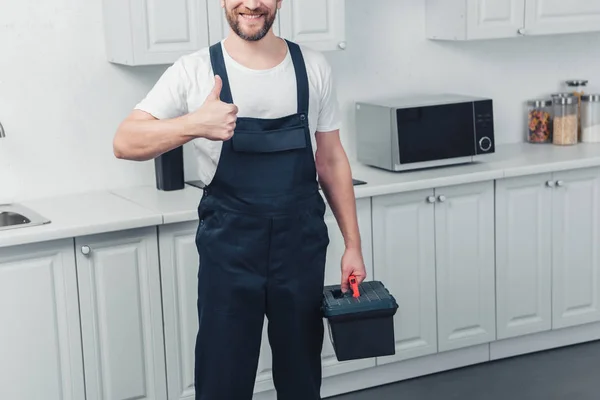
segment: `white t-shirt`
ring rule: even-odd
[[[234,104],[239,108],[238,117],[247,117],[271,119],[286,116],[297,112],[297,97],[295,72],[289,50],[286,57],[279,65],[267,70],[252,70],[233,60],[221,43]],[[146,112],[158,119],[168,119],[178,117],[196,110],[202,105],[214,86],[214,79],[208,46],[198,51],[180,58],[168,68],[148,94],[135,108]],[[309,81],[309,111],[308,115],[313,154],[316,150],[315,132],[327,132],[339,129],[341,121],[338,102],[333,83],[330,65],[322,54],[305,46],[301,46]],[[208,185],[214,176],[221,152],[222,142],[199,138],[192,141],[197,171],[197,175],[204,184]]]

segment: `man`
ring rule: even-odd
[[[280,400],[320,400],[323,329],[321,307],[328,233],[324,220],[325,204],[319,192],[319,182],[343,234],[346,247],[342,260],[341,285],[348,291],[348,276],[355,275],[361,283],[365,278],[349,163],[339,139],[340,118],[329,66],[321,54],[275,36],[271,28],[283,0],[220,0],[232,30],[224,41],[181,58],[167,70],[149,94],[120,126],[113,141],[116,157],[133,160],[150,160],[165,152],[191,141],[197,153],[201,177],[206,186],[198,209],[199,223],[196,240],[200,261],[198,276],[198,330],[195,359],[196,399],[248,400],[252,398],[265,313],[268,319],[268,335],[273,357],[273,379]]]

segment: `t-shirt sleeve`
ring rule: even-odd
[[[325,61],[322,75],[323,83],[322,81],[321,97],[317,129],[318,132],[326,132],[340,129],[341,122],[340,109],[331,69],[330,64]]]
[[[143,100],[137,104],[134,108],[148,113],[159,119],[166,119],[175,118],[187,114],[187,96],[188,76],[185,70],[182,59],[179,59],[165,71]]]

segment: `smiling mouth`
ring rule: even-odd
[[[247,20],[255,20],[259,19],[264,15],[262,14],[248,14],[240,13],[239,15],[243,18]]]

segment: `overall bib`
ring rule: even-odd
[[[279,400],[320,400],[321,370],[321,354],[324,330],[321,310],[326,252],[330,240],[324,220],[325,204],[319,192],[308,121],[309,83],[303,57],[299,45],[287,41],[296,74],[298,113],[275,119],[238,118],[233,138],[224,142],[215,176],[205,190],[198,209],[199,223],[196,240],[200,261],[198,276],[198,306],[199,329],[196,342],[195,365],[196,400],[250,400],[253,396],[265,314],[268,320],[268,337],[272,352],[272,373]],[[213,73],[222,77],[221,101],[233,103],[221,46],[219,42],[210,48]]]

